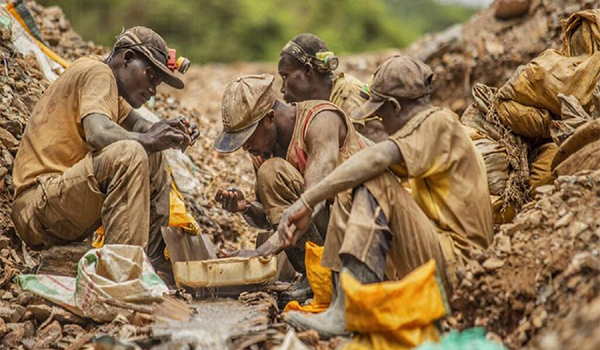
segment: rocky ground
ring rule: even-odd
[[[596,349],[600,343],[600,218],[597,213],[600,206],[600,172],[559,178],[555,184],[539,188],[535,200],[526,205],[513,223],[498,227],[494,243],[487,251],[476,252],[478,262],[467,267],[462,276],[462,281],[452,300],[454,314],[445,321],[445,327],[461,329],[478,325],[486,327],[492,337],[502,341],[510,348],[554,349]],[[87,344],[95,334],[107,333],[149,346],[158,344],[150,323],[142,318],[136,322],[119,319],[104,325],[91,323],[23,291],[11,281],[14,275],[34,271],[38,255],[23,250],[9,217],[13,187],[11,175],[12,163],[31,110],[48,85],[33,57],[23,57],[16,53],[9,40],[9,32],[1,32],[0,89],[0,336],[2,347],[78,349]],[[560,47],[560,20],[581,9],[600,6],[599,0],[533,0],[528,13],[523,17],[501,22],[494,17],[492,9],[484,10],[463,27],[425,38],[409,48],[408,52],[426,61],[435,70],[435,101],[460,112],[471,102],[470,89],[473,83],[480,82],[493,86],[501,86],[518,65],[525,63],[547,47]],[[239,63],[230,65],[211,64],[192,68],[185,77],[187,88],[182,93],[162,88],[154,105],[149,105],[159,117],[168,118],[181,114],[191,116],[200,126],[202,135],[188,153],[194,163],[196,176],[201,186],[185,199],[205,232],[209,233],[220,251],[253,246],[257,231],[249,228],[239,215],[231,215],[218,207],[212,198],[216,188],[236,186],[252,197],[253,175],[250,162],[242,152],[224,156],[212,151],[212,141],[220,129],[220,101],[222,92],[228,82],[243,74],[276,73],[275,63]],[[75,33],[59,8],[43,8],[32,1],[28,1],[44,38],[57,53],[69,60],[91,53],[105,53],[106,49],[84,41]],[[281,341],[286,328],[279,319],[277,309],[269,295],[243,297],[234,307],[258,305],[257,328],[244,334],[236,334],[232,348],[270,348]],[[366,81],[377,65],[397,51],[342,57],[342,69]],[[312,348],[324,349],[333,348],[338,342],[319,342],[314,333],[300,334],[301,339]],[[202,346],[182,342],[170,348]]]

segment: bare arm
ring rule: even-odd
[[[153,123],[142,117],[132,108],[131,111],[125,119],[121,124],[124,129],[128,131],[140,133],[146,133],[152,127]]]
[[[304,176],[305,180],[305,188],[309,189],[315,186],[331,173],[336,167],[339,154],[339,149],[342,145],[346,136],[347,130],[346,126],[340,115],[334,112],[324,111],[315,116],[310,124],[306,134],[307,156],[307,164]]]
[[[278,248],[285,247],[295,243],[311,222],[311,212],[318,203],[341,192],[355,187],[371,179],[385,171],[389,166],[403,162],[402,154],[396,145],[391,141],[384,141],[380,143],[365,149],[355,154],[338,167],[322,181],[305,192],[302,197],[286,210],[278,226],[277,243]],[[309,208],[305,205],[302,199],[308,204]]]
[[[303,196],[307,203],[312,207],[318,203],[337,194],[338,193],[355,187],[371,179],[385,171],[385,169],[394,164],[398,164],[403,162],[403,158],[401,152],[393,142],[388,140],[362,150],[354,155],[343,163],[324,179],[315,186],[305,192]]]
[[[144,148],[149,153],[161,151],[170,148],[180,148],[185,149],[189,143],[189,136],[185,133],[185,128],[179,119],[166,120],[155,123],[151,127],[146,133],[141,133],[128,131],[102,114],[95,113],[84,117],[82,121],[86,143],[91,146],[94,150],[100,150],[109,145],[115,142],[125,140],[133,140],[139,142]]]

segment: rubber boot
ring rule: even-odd
[[[342,336],[350,334],[345,327],[345,297],[343,289],[340,282],[339,273],[335,273],[334,278],[334,297],[328,309],[320,314],[315,315],[311,315],[293,311],[284,314],[284,320],[291,325],[300,330],[307,330],[312,329],[316,330],[322,339],[328,339],[337,336]],[[359,281],[364,284],[376,283],[381,281],[376,274],[363,263],[351,256],[342,256],[343,270],[348,271]]]

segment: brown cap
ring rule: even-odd
[[[389,59],[377,68],[373,76],[370,88],[370,98],[365,104],[351,113],[351,118],[357,120],[361,120],[374,114],[389,98],[399,99],[416,99],[431,93],[431,80],[433,73],[427,65],[419,60],[405,55],[398,55]]]
[[[130,48],[143,55],[162,73],[164,82],[169,85],[177,89],[185,88],[182,80],[175,76],[174,72],[169,69],[167,65],[168,61],[168,48],[165,40],[158,34],[151,29],[141,26],[137,26],[132,28],[125,30],[117,37],[113,50]]]
[[[238,150],[250,137],[254,132],[260,121],[272,108],[276,100],[275,92],[272,88],[274,81],[274,76],[269,74],[261,75],[249,75],[241,77],[230,83],[226,88],[222,98],[222,104],[221,111],[222,115],[223,131],[219,134],[214,143],[215,150],[222,153],[229,153]]]

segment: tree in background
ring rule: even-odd
[[[335,53],[365,52],[394,47],[404,47],[426,32],[439,31],[452,24],[463,21],[472,14],[473,10],[458,6],[440,4],[433,0],[303,0],[299,1],[289,0],[130,0],[37,0],[45,6],[56,5],[61,6],[75,29],[85,38],[104,45],[111,45],[121,28],[142,25],[151,27],[164,36],[166,40],[195,62],[274,61],[287,40],[302,32],[312,32],[324,39]]]

